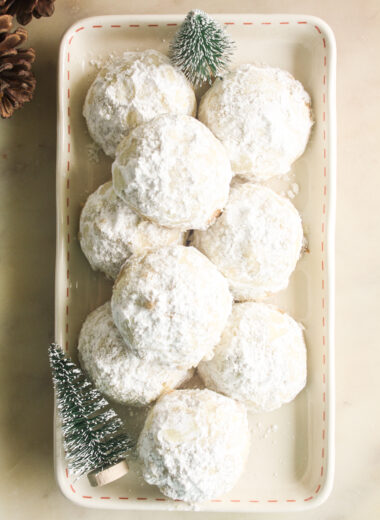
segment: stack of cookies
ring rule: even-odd
[[[287,173],[294,161],[305,151],[312,124],[309,97],[299,82],[283,70],[246,63],[216,81],[202,98],[196,119],[196,98],[191,86],[162,53],[151,51],[128,53],[110,61],[93,82],[85,98],[84,113],[91,136],[113,160],[112,179],[90,195],[81,213],[79,239],[83,251],[93,269],[101,271],[114,282],[112,298],[89,315],[81,330],[78,347],[81,364],[100,391],[122,404],[145,406],[160,398],[149,413],[137,446],[145,479],[171,498],[193,502],[214,498],[232,488],[241,473],[249,447],[247,412],[271,411],[292,400],[306,384],[306,349],[301,326],[287,315],[262,300],[286,288],[302,251],[303,233],[300,215],[292,203],[263,184],[269,178]],[[190,378],[196,368],[207,389],[173,390]]]

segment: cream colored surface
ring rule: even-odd
[[[34,520],[77,518],[92,520],[105,518],[105,512],[79,508],[65,499],[58,490],[53,477],[53,439],[52,416],[53,399],[45,346],[53,339],[54,309],[53,304],[55,237],[55,96],[58,43],[63,31],[77,19],[97,14],[185,12],[196,6],[192,1],[148,1],[144,2],[116,0],[111,3],[98,0],[58,0],[54,18],[34,21],[29,25],[30,43],[36,48],[38,57],[35,68],[38,84],[34,101],[8,121],[0,121],[0,206],[1,210],[0,275],[1,362],[0,373],[0,518]],[[328,501],[319,508],[302,514],[302,520],[377,520],[380,514],[379,417],[378,412],[380,353],[378,341],[380,331],[378,297],[380,289],[378,233],[380,224],[379,199],[380,187],[378,145],[380,137],[380,73],[377,65],[380,46],[380,13],[378,0],[319,0],[291,0],[281,5],[283,12],[314,14],[329,23],[336,35],[338,50],[338,157],[336,329],[337,421],[337,447],[335,487]],[[236,1],[206,0],[196,5],[210,12],[279,12],[279,2],[242,0]],[[210,520],[214,514],[171,513],[173,520],[189,519]],[[294,514],[264,515],[256,514],[254,518],[293,520]],[[129,512],[128,517],[134,520],[148,520],[152,513]],[[127,513],[107,511],[110,520],[125,518]],[[165,520],[169,513],[154,513],[157,520]],[[227,520],[231,514],[221,514],[218,518]],[[235,518],[249,518],[242,513]]]

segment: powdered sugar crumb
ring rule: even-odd
[[[310,252],[309,247],[309,241],[307,235],[304,234],[302,244],[301,254],[307,253]]]
[[[289,190],[287,192],[287,196],[291,199],[293,199],[299,192],[299,185],[296,183],[292,183]]]
[[[251,432],[255,439],[258,440],[266,440],[279,431],[279,427],[276,423],[268,425],[268,426],[265,425],[260,421],[251,426]]]
[[[99,163],[100,161],[100,157],[101,149],[99,145],[93,141],[92,142],[86,145],[87,155],[89,162],[94,163]]]
[[[278,429],[278,425],[276,424],[271,424],[267,429],[265,433],[265,437],[266,437],[271,434],[276,433],[277,433]]]

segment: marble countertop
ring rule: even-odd
[[[56,74],[59,41],[65,29],[79,18],[98,14],[123,13],[185,13],[196,5],[186,0],[105,1],[95,0],[57,0],[56,13],[51,19],[34,20],[28,27],[30,44],[38,51],[34,69],[38,83],[34,100],[9,120],[0,122],[0,434],[0,517],[18,520],[78,518],[92,520],[104,518],[143,520],[149,518],[150,513],[102,511],[78,508],[62,496],[55,483],[53,471],[53,395],[45,347],[54,338],[55,188]],[[380,203],[380,162],[378,153],[380,138],[380,72],[378,56],[380,49],[380,10],[378,0],[289,0],[281,5],[282,12],[312,14],[323,18],[335,32],[338,50],[338,85],[337,90],[338,140],[337,228],[336,251],[336,379],[337,383],[336,472],[334,488],[329,500],[319,508],[302,514],[303,520],[374,520],[380,517],[380,448],[378,402],[380,390],[379,307],[380,283],[379,255]],[[204,0],[196,6],[210,12],[240,12],[273,13],[279,11],[279,3],[273,0],[236,0]],[[170,518],[211,518],[212,514],[172,512]],[[287,520],[295,516],[288,514],[264,515],[256,514],[255,518]],[[168,513],[154,513],[157,520],[167,518]],[[220,514],[218,518],[227,519],[232,515]]]

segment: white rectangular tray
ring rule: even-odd
[[[291,403],[272,413],[250,416],[252,448],[244,474],[230,493],[199,505],[198,511],[296,511],[314,506],[326,499],[332,487],[334,459],[334,236],[335,214],[335,71],[336,54],[334,37],[329,27],[320,19],[302,15],[224,15],[214,15],[225,26],[237,44],[233,64],[257,61],[289,70],[305,87],[311,96],[315,122],[306,152],[294,165],[292,174],[300,189],[294,201],[302,216],[309,250],[300,261],[287,289],[271,300],[304,324],[308,351],[308,381],[306,389]],[[87,314],[111,296],[111,285],[101,274],[92,272],[81,251],[77,237],[80,210],[88,195],[111,176],[111,160],[102,154],[98,163],[90,160],[86,149],[91,143],[82,114],[85,93],[96,73],[94,64],[110,53],[151,48],[167,53],[169,43],[185,15],[115,15],[84,19],[72,26],[63,37],[60,50],[58,93],[56,312],[55,338],[76,360],[76,347],[79,330]],[[91,488],[86,478],[75,481],[68,476],[58,422],[55,431],[55,470],[58,483],[63,493],[74,502],[88,507],[123,509],[189,509],[186,504],[166,499],[156,488],[143,483],[132,468],[127,476],[103,488]],[[142,420],[141,415],[126,413],[128,427],[135,435]]]

